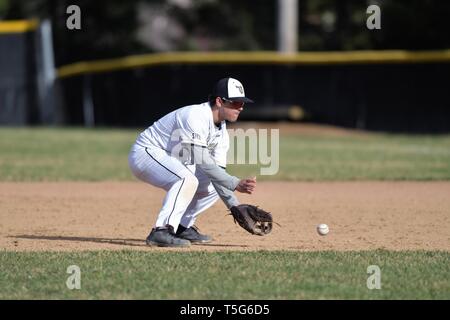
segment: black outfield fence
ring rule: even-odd
[[[212,87],[218,79],[228,76],[237,78],[243,82],[248,96],[255,100],[256,104],[247,106],[241,116],[241,120],[282,120],[315,122],[362,129],[401,132],[450,132],[450,50],[417,52],[397,51],[323,52],[304,52],[293,55],[284,55],[273,52],[262,52],[168,53],[133,56],[101,61],[80,62],[52,69],[52,62],[43,58],[44,37],[38,32],[42,29],[36,21],[0,22],[0,125],[18,125],[45,124],[100,126],[147,126],[166,113],[182,106],[206,101]],[[55,72],[56,83],[51,82]]]
[[[361,129],[406,132],[450,132],[450,51],[423,52],[386,51],[382,52],[302,53],[292,56],[284,56],[274,53],[193,53],[165,54],[129,57],[122,59],[74,64],[59,69],[60,80],[64,89],[66,106],[65,107],[67,123],[76,124],[126,126],[146,126],[170,111],[182,106],[206,101],[211,88],[218,79],[228,76],[236,77],[244,83],[247,95],[255,100],[256,104],[247,106],[240,118],[246,120],[302,120]]]
[[[60,96],[55,88],[56,71],[54,64],[51,25],[49,20],[40,21],[34,20],[15,20],[13,21],[0,21],[0,125],[33,125],[63,123],[62,113],[66,107],[63,101],[58,100]]]
[[[36,49],[36,36],[35,31],[38,24],[34,21],[14,21],[6,23],[4,21],[0,26],[0,124],[19,125],[38,123],[37,94],[36,80],[37,76]]]

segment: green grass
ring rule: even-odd
[[[337,180],[450,180],[450,135],[440,136],[411,136],[374,133],[366,136],[345,137],[288,135],[280,137],[280,167],[278,175],[261,176],[262,179],[270,180],[311,181],[324,180],[328,181]],[[238,175],[259,174],[259,166],[253,165],[240,166],[231,164],[230,171]]]
[[[306,181],[327,180],[450,180],[450,135],[433,136],[425,135],[408,136],[404,135],[370,134],[352,137],[316,136],[310,135],[288,135],[280,137],[280,157],[278,175],[260,175],[260,165],[229,165],[229,172],[235,175],[242,176],[258,175],[260,180],[302,180]],[[121,130],[117,129],[47,128],[0,128],[0,181],[69,181],[134,180],[128,168],[127,154],[139,131],[135,129]]]
[[[91,129],[73,128],[61,129],[57,128],[0,128],[0,181],[90,181],[113,180],[133,180],[132,175],[128,168],[128,161],[127,156],[133,142],[138,134],[138,130]]]
[[[450,299],[450,253],[439,251],[418,251],[394,252],[379,250],[356,252],[335,252],[331,251],[306,253],[273,251],[243,252],[158,252],[112,251],[60,253],[56,252],[0,252],[0,299],[277,299]],[[70,290],[66,287],[67,269],[72,264],[81,268],[81,290]],[[366,268],[370,265],[378,265],[381,270],[381,289],[369,290],[366,285],[368,276]]]

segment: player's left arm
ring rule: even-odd
[[[241,184],[241,180],[237,177],[233,176],[229,174],[219,166],[210,154],[208,149],[197,145],[192,144],[189,146],[193,163],[196,164],[197,168],[201,170],[204,174],[208,176],[212,182],[225,188],[231,191],[237,190],[235,189]]]
[[[219,196],[224,203],[227,207],[229,209],[234,206],[236,206],[240,204],[240,203],[233,191],[230,190],[214,182],[212,182],[213,185]]]

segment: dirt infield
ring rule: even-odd
[[[252,236],[235,225],[221,202],[216,203],[213,207],[201,215],[197,224],[202,231],[213,236],[216,241],[207,245],[197,245],[185,250],[300,250],[305,251],[318,250],[403,249],[450,250],[450,182],[306,182],[302,183],[286,182],[260,182],[254,196],[239,195],[240,201],[257,204],[271,211],[281,227],[275,226],[271,235],[264,237]],[[144,240],[155,219],[163,197],[163,192],[139,182],[53,183],[0,183],[0,249],[27,251],[50,250],[54,251],[115,249],[170,250],[146,246]],[[319,236],[314,228],[320,223],[327,223],[331,230],[328,236]]]

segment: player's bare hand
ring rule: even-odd
[[[243,193],[245,193],[252,194],[255,189],[256,185],[256,177],[251,177],[253,178],[248,178],[240,180],[240,181],[237,187],[236,186],[236,191]]]

